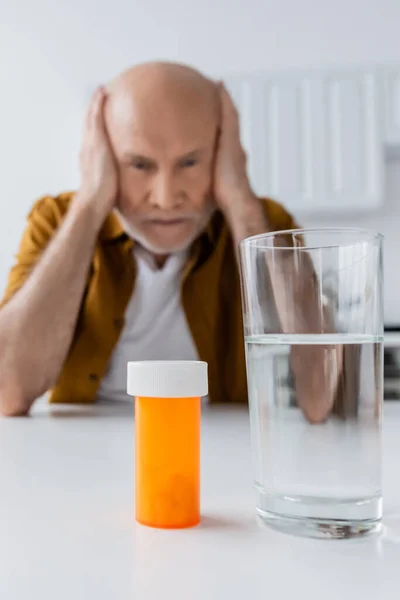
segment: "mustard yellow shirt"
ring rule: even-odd
[[[247,400],[247,390],[241,308],[241,298],[238,269],[231,235],[221,213],[216,212],[208,228],[193,244],[183,275],[181,287],[182,306],[200,359],[209,363],[209,399],[214,402],[239,402]],[[105,222],[100,232],[90,268],[73,339],[59,378],[51,393],[50,401],[57,403],[90,403],[95,401],[98,388],[124,325],[124,316],[127,305],[134,290],[136,267],[132,249],[134,243],[124,232],[116,216],[112,213]],[[55,197],[45,196],[36,203],[29,215],[27,225],[21,241],[15,264],[11,271],[2,304],[6,303],[23,285],[43,252],[62,222],[74,193],[65,193]],[[295,227],[294,219],[275,201],[262,199],[271,230],[291,229]]]

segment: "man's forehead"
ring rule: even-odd
[[[150,127],[147,129],[142,126],[119,129],[119,134],[113,136],[114,145],[119,154],[130,155],[138,155],[152,157],[156,157],[162,154],[167,154],[172,157],[179,157],[195,151],[202,153],[207,151],[214,146],[216,129],[211,127],[197,127],[193,128],[181,127],[170,127],[166,128],[158,127]]]
[[[127,101],[115,104],[108,116],[107,123],[110,135],[116,148],[121,151],[134,151],[140,153],[150,152],[167,148],[176,154],[184,153],[192,149],[199,148],[212,144],[215,138],[218,122],[216,114],[202,103],[186,103],[179,100],[175,102],[170,100],[164,103],[153,100],[147,102]]]

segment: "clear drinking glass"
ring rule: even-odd
[[[383,395],[383,333],[382,236],[369,231],[346,229],[311,229],[278,232],[252,237],[243,241],[240,248],[244,327],[252,440],[258,514],[264,522],[276,528],[303,535],[341,538],[364,534],[379,530],[382,512],[381,474],[381,415]]]

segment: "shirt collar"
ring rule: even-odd
[[[108,215],[100,231],[100,240],[104,242],[109,242],[114,241],[127,235],[124,230],[116,214],[113,212]]]

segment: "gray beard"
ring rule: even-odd
[[[125,218],[118,209],[114,209],[115,212],[126,234],[151,254],[165,256],[174,253],[183,251],[188,249],[196,239],[197,235],[185,242],[186,243],[179,244],[166,250],[165,248],[149,243],[145,236],[135,229]]]

